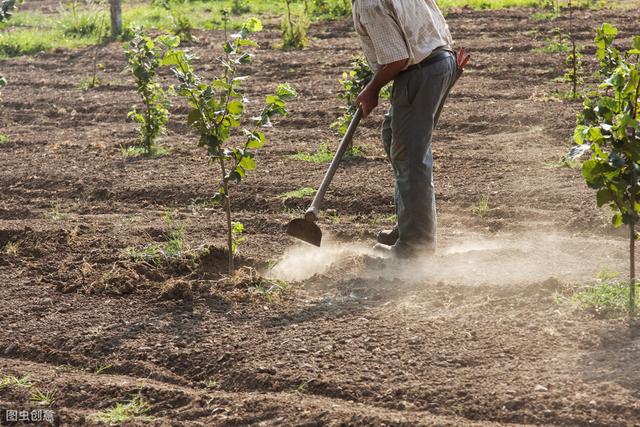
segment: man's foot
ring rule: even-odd
[[[374,251],[386,258],[401,259],[411,259],[423,256],[433,255],[435,251],[432,247],[428,246],[418,247],[397,243],[393,245],[387,245],[379,243],[374,246]]]
[[[399,235],[398,227],[397,226],[390,230],[384,230],[378,233],[377,238],[377,242],[381,244],[389,246],[393,246],[398,241]]]

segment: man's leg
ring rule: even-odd
[[[392,126],[393,108],[390,108],[387,114],[385,114],[384,120],[382,126],[382,140],[385,151],[390,161],[391,161],[391,157],[390,153],[392,141]],[[398,238],[398,228],[397,221],[394,225],[393,229],[381,231],[377,237],[377,242],[390,246],[395,244]],[[394,200],[397,200],[397,192],[394,196]]]
[[[433,181],[433,161],[431,143],[435,115],[453,78],[455,70],[455,58],[453,56],[420,69],[405,73],[397,78],[392,102],[393,112],[391,129],[392,139],[390,150],[390,157],[393,165],[396,182],[396,206],[398,217],[399,231],[398,250],[435,249],[436,239],[436,216],[435,195]]]

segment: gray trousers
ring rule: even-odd
[[[399,238],[397,246],[433,250],[436,244],[436,226],[437,222],[433,174],[432,137],[436,112],[446,96],[447,91],[454,78],[456,67],[455,56],[450,57],[421,68],[404,72],[397,76],[394,82],[391,108],[385,118],[382,128],[382,137],[385,150],[393,167],[395,179],[395,201],[398,220]]]

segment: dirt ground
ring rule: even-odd
[[[555,27],[568,28],[568,20],[534,21],[531,10],[487,11],[451,10],[448,21],[458,45],[467,46],[474,59],[452,94],[434,139],[441,247],[437,256],[411,265],[388,263],[369,253],[376,232],[393,222],[392,175],[378,138],[383,109],[365,123],[355,139],[366,155],[347,160],[337,175],[324,206],[337,212],[321,221],[327,244],[321,251],[299,244],[284,234],[285,225],[309,203],[309,198],[283,202],[278,195],[303,187],[317,187],[326,167],[288,158],[298,151],[314,151],[322,141],[335,147],[337,137],[328,126],[340,114],[337,79],[360,48],[348,21],[312,25],[310,47],[299,53],[274,50],[280,36],[274,24],[261,34],[255,63],[247,69],[249,98],[255,99],[285,80],[299,89],[300,97],[291,104],[291,115],[268,132],[269,145],[259,153],[259,170],[234,189],[233,210],[247,228],[239,263],[259,270],[270,282],[245,269],[234,281],[219,278],[225,265],[218,249],[224,247],[223,212],[204,203],[216,188],[215,175],[185,124],[185,108],[178,101],[167,133],[160,141],[172,154],[157,159],[123,160],[118,146],[134,141],[137,128],[125,116],[137,99],[121,46],[113,42],[98,53],[104,85],[86,92],[77,87],[90,74],[92,50],[58,51],[1,62],[9,84],[3,92],[0,125],[11,138],[0,150],[0,302],[0,375],[29,376],[39,389],[54,392],[53,409],[60,425],[97,425],[96,414],[140,394],[150,405],[149,419],[129,422],[125,425],[275,426],[544,425],[640,426],[640,338],[621,320],[598,320],[561,297],[605,267],[625,271],[625,236],[609,229],[609,212],[596,209],[594,195],[583,183],[578,170],[559,167],[558,161],[567,151],[580,102],[563,100],[558,92],[569,88],[555,79],[563,74],[563,55],[538,52]],[[162,240],[164,212],[173,210],[191,248],[211,247],[211,255],[159,267],[131,262],[124,250]],[[638,11],[576,12],[576,34],[590,59],[594,27],[606,20],[620,27],[623,43],[640,30]],[[221,32],[197,32],[198,70],[211,75],[222,38]],[[0,388],[0,409],[33,408],[27,388]],[[272,279],[288,280],[289,290],[269,302],[257,291],[277,282]],[[487,195],[489,210],[480,216],[470,209]]]

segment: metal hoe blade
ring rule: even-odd
[[[321,230],[314,222],[308,221],[305,219],[294,219],[287,225],[287,234],[294,237],[319,247],[321,246],[322,234]]]

